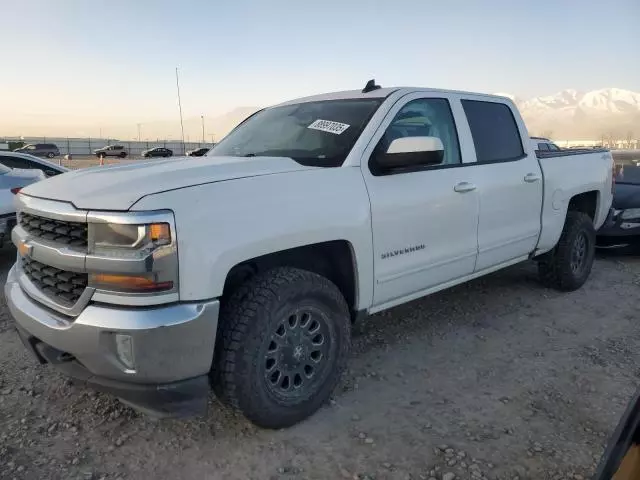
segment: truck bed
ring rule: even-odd
[[[593,216],[594,226],[597,230],[604,222],[607,216],[612,198],[612,192],[607,189],[602,192],[602,185],[611,185],[613,172],[613,161],[610,151],[606,149],[576,149],[557,152],[543,152],[535,151],[541,168],[544,180],[544,189],[542,215],[541,219],[542,227],[537,252],[542,253],[549,250],[555,246],[562,231],[570,199],[584,192],[597,196],[597,204]],[[561,161],[555,157],[564,157]]]

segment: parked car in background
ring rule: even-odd
[[[546,138],[540,137],[530,137],[531,144],[534,150],[544,152],[549,151],[556,152],[562,149],[559,147],[550,140]]]
[[[125,158],[127,155],[127,153],[124,146],[120,145],[110,145],[99,149],[93,150],[95,155],[100,158],[104,158],[110,156],[118,157],[121,158]]]
[[[597,245],[602,248],[640,247],[640,166],[628,165],[618,165],[615,178],[615,188],[611,212],[605,223],[597,232]]]
[[[42,170],[34,169],[14,169],[0,164],[0,247],[2,245],[17,222],[14,201],[15,196],[23,187],[47,178]]]
[[[58,148],[55,144],[47,143],[39,143],[37,144],[28,144],[22,147],[15,149],[14,152],[22,153],[26,153],[32,155],[42,157],[53,158],[60,155],[60,152]]]
[[[173,156],[173,151],[167,148],[161,147],[155,147],[142,152],[141,156],[145,158],[162,157],[169,157]]]
[[[69,171],[67,168],[49,161],[27,154],[15,152],[4,152],[0,151],[0,164],[13,169],[31,169],[42,170],[46,177],[50,177]]]
[[[203,148],[199,148],[192,150],[187,151],[186,154],[188,156],[194,156],[198,157],[203,156],[211,149],[207,147],[201,147]]]
[[[605,221],[611,205],[613,161],[607,150],[540,152],[533,148],[524,122],[512,100],[490,95],[420,88],[379,88],[371,80],[363,90],[332,93],[289,101],[260,111],[235,128],[204,157],[71,172],[28,187],[16,197],[20,219],[11,236],[22,252],[7,277],[5,297],[24,345],[38,358],[144,411],[168,415],[200,414],[207,408],[210,384],[221,400],[240,409],[255,425],[282,429],[306,418],[327,402],[350,356],[352,321],[530,259],[536,259],[542,284],[563,291],[577,290],[588,280],[595,257],[595,231]],[[59,222],[61,235],[53,243],[37,222]]]

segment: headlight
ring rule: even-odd
[[[109,218],[99,217],[89,218],[88,239],[88,254],[86,258],[86,268],[89,274],[89,286],[101,292],[110,292],[122,295],[153,295],[177,292],[178,270],[177,249],[175,235],[172,231],[173,219],[170,213],[154,214],[155,218],[149,219],[151,223],[138,223],[138,216],[123,215],[121,224],[117,213]],[[141,220],[149,214],[140,214]]]
[[[640,208],[633,208],[629,209],[623,210],[621,214],[620,213],[620,218],[624,220],[635,219],[640,219]]]
[[[165,223],[156,223],[144,225],[133,225],[107,223],[103,224],[93,224],[93,239],[92,246],[95,251],[102,249],[110,249],[145,250],[152,249],[171,243],[171,234],[169,224]]]

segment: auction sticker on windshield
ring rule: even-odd
[[[350,125],[342,123],[326,120],[318,119],[308,126],[307,128],[322,131],[339,135],[349,128]]]

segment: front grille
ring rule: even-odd
[[[57,303],[69,307],[73,306],[78,300],[87,286],[88,280],[88,274],[78,273],[61,270],[44,264],[27,257],[22,257],[22,270],[34,285],[46,295]]]
[[[88,229],[86,223],[64,221],[46,218],[26,213],[19,213],[19,225],[32,236],[71,246],[87,247]]]

